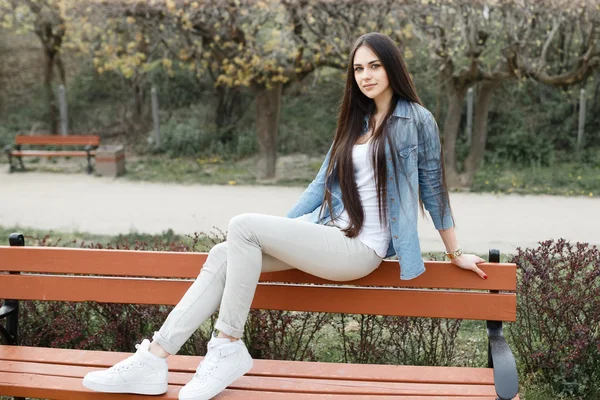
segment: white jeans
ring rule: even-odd
[[[316,276],[333,281],[348,281],[367,276],[380,265],[381,259],[375,252],[356,238],[348,238],[338,227],[319,225],[297,219],[256,214],[243,214],[233,218],[229,223],[227,241],[213,247],[198,277],[169,315],[162,327],[153,337],[168,353],[175,354],[200,325],[220,307],[216,329],[233,337],[241,337],[261,272],[273,272],[295,268]]]

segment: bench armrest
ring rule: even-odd
[[[4,147],[4,152],[7,153],[11,152],[13,148],[13,145],[9,144]]]
[[[503,335],[501,321],[487,321],[487,329],[489,345],[488,352],[488,366],[493,368],[493,372],[496,392],[498,396],[501,400],[507,400],[512,399],[517,396],[519,387],[518,382],[518,377],[515,359],[510,348],[507,343]]]

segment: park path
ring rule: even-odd
[[[226,231],[228,220],[237,214],[251,212],[283,216],[302,193],[302,188],[267,186],[226,186],[184,185],[138,182],[73,174],[27,173],[10,174],[0,171],[0,225],[7,227],[20,226],[25,232],[27,227],[65,231],[85,232],[110,235],[135,231],[141,233],[158,233],[170,229],[182,234],[210,231],[214,226]],[[453,193],[451,200],[457,224],[457,234],[462,247],[469,252],[486,253],[489,248],[498,248],[504,253],[513,251],[518,247],[536,246],[537,241],[561,238],[600,245],[600,198]],[[438,251],[443,249],[440,238],[429,220],[421,220],[419,228],[423,251]]]

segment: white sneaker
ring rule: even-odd
[[[166,359],[157,356],[149,352],[150,341],[146,339],[140,344],[135,345],[137,350],[135,354],[124,360],[105,370],[91,372],[86,375],[83,380],[83,385],[87,388],[95,391],[109,393],[129,393],[149,395],[158,395],[167,392],[168,386],[168,368]]]
[[[216,396],[232,383],[252,369],[253,361],[246,348],[243,342],[239,340],[232,342],[227,338],[218,338],[213,336],[208,344],[208,350],[204,360],[200,364],[192,380],[179,391],[179,400],[207,400]]]

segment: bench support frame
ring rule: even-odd
[[[6,299],[0,310],[0,319],[6,318],[6,328],[0,326],[0,333],[8,345],[19,345],[18,331],[19,313],[19,300]],[[24,236],[18,233],[14,233],[9,236],[9,242],[10,246],[25,246]],[[14,400],[26,400],[24,397],[14,397]],[[10,272],[10,274],[19,274],[19,272]],[[12,163],[11,168],[12,170]]]
[[[21,151],[21,145],[8,145],[3,149],[7,155],[9,164],[9,173],[17,172],[17,168],[12,159],[17,159],[21,171],[26,171],[23,161],[22,156],[13,155],[13,151]],[[84,151],[88,154],[86,155],[87,161],[87,166],[86,170],[87,174],[92,174],[94,170],[94,166],[92,160],[95,156],[91,153],[96,149],[96,146],[86,145]]]
[[[21,151],[20,145],[7,145],[4,149],[8,157],[9,165],[9,173],[14,173],[17,169],[13,162],[13,158],[17,159],[21,170],[25,172],[26,169],[23,163],[22,157],[13,156],[12,151],[13,153],[13,148],[17,151]]]
[[[93,157],[91,153],[94,149],[94,147],[90,145],[85,146],[85,148],[87,155],[87,164],[88,162],[87,171],[87,175],[92,174],[94,169],[92,163],[92,157]]]
[[[510,400],[517,396],[519,387],[516,363],[513,354],[504,337],[503,332],[503,325],[502,321],[491,321],[486,321],[488,340],[488,367],[494,369],[494,380],[498,397],[497,400]],[[493,249],[489,251],[489,263],[500,263],[500,254],[499,250]],[[498,293],[500,292],[492,289],[491,293]]]

